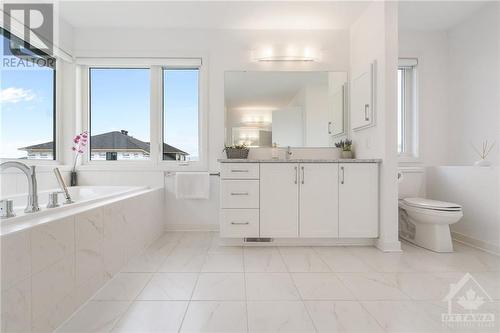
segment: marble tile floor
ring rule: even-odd
[[[227,247],[218,245],[218,234],[209,232],[174,232],[164,234],[141,255],[131,260],[119,274],[110,281],[56,331],[60,332],[500,332],[500,257],[459,244],[455,245],[456,253],[438,254],[404,243],[402,253],[383,253],[371,247]],[[458,282],[467,271],[481,284],[491,298],[482,306],[497,317],[492,327],[445,327],[441,321],[441,314],[447,312],[447,304],[442,300],[448,292],[450,284]]]

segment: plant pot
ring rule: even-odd
[[[77,172],[75,171],[71,171],[70,176],[70,186],[77,186]]]
[[[249,149],[245,149],[233,148],[229,147],[225,149],[227,158],[230,159],[245,159],[247,158],[249,153]]]
[[[353,157],[353,152],[351,151],[342,151],[341,154],[341,158],[344,159],[352,159]]]

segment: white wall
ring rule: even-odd
[[[470,166],[443,166],[426,168],[428,196],[433,199],[457,203],[463,206],[464,215],[461,221],[451,226],[453,237],[471,244],[500,254],[500,210],[498,206],[500,199],[500,167],[482,168]]]
[[[397,44],[397,7],[396,3],[372,2],[352,26],[350,32],[350,55],[351,73],[355,73],[376,60],[377,64],[376,83],[376,122],[375,126],[359,131],[351,131],[356,157],[361,158],[382,158],[383,162],[380,167],[380,236],[377,246],[383,250],[398,250],[400,246],[398,239],[397,198],[397,185],[396,110],[397,59],[398,55]]]
[[[499,165],[500,139],[500,93],[499,79],[500,69],[500,3],[490,3],[471,15],[469,18],[446,31],[399,31],[399,57],[415,57],[419,58],[418,71],[419,116],[420,162],[426,166],[453,165],[471,165],[478,159],[470,144],[479,146],[483,140],[497,141],[497,145],[492,152],[489,158],[495,165]]]
[[[147,57],[204,56],[208,61],[203,65],[208,67],[208,141],[209,171],[219,171],[219,164],[216,160],[221,157],[224,144],[224,72],[231,70],[316,70],[349,71],[349,31],[341,30],[302,31],[223,30],[170,30],[112,29],[75,29],[74,52],[76,57],[87,56],[140,56]],[[178,228],[191,228],[197,224],[202,228],[216,227],[218,223],[219,188],[217,177],[211,177],[211,196],[209,201],[175,200],[172,183],[168,178],[166,182],[167,196],[167,223]],[[285,45],[289,43],[316,47],[322,50],[322,61],[318,63],[256,63],[251,61],[251,51],[257,47],[269,45]],[[158,171],[144,172],[140,171],[134,172],[100,170],[96,171],[82,170],[80,177],[82,184],[132,184],[163,185],[163,173]]]
[[[491,2],[460,24],[451,29],[448,34],[449,50],[449,108],[453,121],[447,134],[449,151],[448,155],[449,165],[470,165],[479,158],[470,147],[471,143],[479,146],[484,139],[490,141],[497,140],[497,145],[489,160],[496,165],[500,164],[500,68],[500,2]]]

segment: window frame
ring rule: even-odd
[[[201,92],[202,88],[201,81],[201,64],[197,66],[163,66],[161,69],[161,120],[160,124],[161,124],[160,132],[161,130],[160,149],[160,164],[167,166],[173,164],[177,164],[177,166],[185,167],[190,165],[190,164],[194,165],[198,163],[203,160],[201,147],[203,143],[201,136],[202,130],[201,121],[202,123],[201,106]],[[163,159],[163,145],[165,142],[164,132],[165,118],[165,108],[164,83],[164,70],[193,70],[198,69],[198,147],[199,161],[188,161],[182,160],[176,161]]]
[[[403,77],[403,109],[402,124],[403,146],[402,152],[398,152],[399,163],[411,163],[420,162],[419,147],[419,97],[419,85],[418,74],[420,63],[418,58],[399,58],[398,72],[403,69],[402,79]],[[399,107],[399,100],[398,102],[398,109]]]
[[[151,68],[143,65],[131,66],[121,66],[100,65],[96,66],[88,66],[86,70],[87,82],[86,86],[87,90],[87,118],[85,123],[89,134],[89,143],[88,148],[85,154],[86,160],[88,164],[108,162],[113,163],[122,162],[126,163],[145,162],[149,161],[127,160],[124,159],[120,160],[92,160],[91,156],[92,138],[92,132],[91,97],[91,70],[95,69],[148,69],[150,72],[150,108],[149,112],[150,120],[150,131],[149,135],[151,141],[151,115],[152,111],[151,102],[152,85],[151,78]],[[112,161],[118,161],[116,162],[110,162]],[[106,152],[107,154],[110,152]]]
[[[120,160],[116,161],[90,160],[90,148],[82,157],[82,163],[78,168],[84,170],[135,170],[192,171],[206,171],[208,167],[208,156],[207,152],[208,146],[208,128],[207,115],[208,111],[207,96],[207,69],[201,56],[195,57],[179,58],[77,58],[76,62],[80,74],[81,94],[81,126],[81,130],[90,130],[90,83],[89,78],[90,68],[149,68],[150,72],[150,155],[148,160]],[[164,68],[195,68],[199,68],[198,97],[198,129],[199,151],[199,161],[190,162],[184,161],[166,161],[162,160],[163,142],[163,78],[162,74]]]
[[[41,166],[48,165],[46,166],[61,165],[64,163],[63,149],[61,143],[63,132],[62,126],[63,122],[62,116],[60,112],[62,101],[62,85],[58,84],[62,79],[62,65],[61,63],[62,59],[55,55],[51,56],[41,51],[39,51],[45,55],[55,59],[55,68],[53,68],[53,104],[52,127],[53,155],[54,155],[52,160],[44,159],[22,159],[0,158],[0,163],[8,161],[19,161],[28,165]],[[25,41],[12,32],[2,28],[2,31],[6,31],[11,35],[21,40]],[[7,173],[11,170],[7,170],[5,172]]]

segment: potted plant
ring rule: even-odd
[[[89,132],[85,131],[73,137],[72,144],[73,142],[72,150],[74,153],[74,160],[73,167],[70,174],[70,186],[76,186],[77,184],[77,176],[76,167],[78,159],[79,156],[84,154],[87,147],[88,141],[88,133]]]
[[[341,158],[346,159],[351,159],[353,158],[352,145],[352,140],[348,139],[344,139],[346,140],[342,140],[339,142],[335,143],[335,147],[338,148],[342,149],[341,156]]]
[[[249,152],[249,148],[248,148],[243,144],[241,145],[237,145],[227,146],[222,150],[226,152],[227,159],[246,159],[248,156]]]

